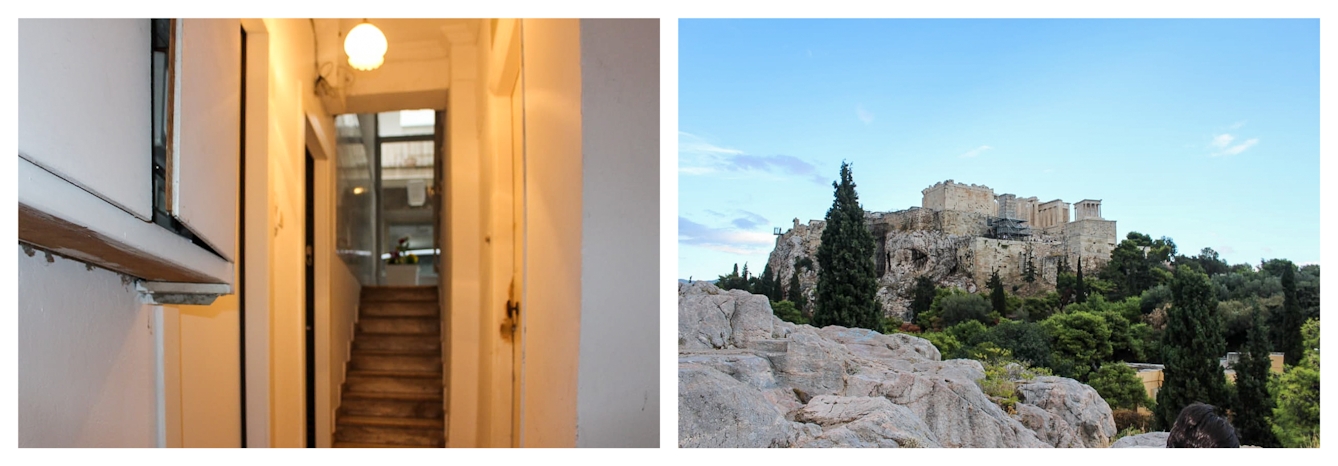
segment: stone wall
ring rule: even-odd
[[[1095,219],[1101,219],[1101,200],[1084,200],[1074,204],[1074,220]]]
[[[997,207],[993,190],[987,186],[973,184],[969,185],[956,183],[951,179],[922,190],[922,207],[938,211],[957,211],[978,213],[989,216],[996,215]]]
[[[1064,242],[1071,260],[1082,256],[1085,269],[1090,266],[1094,269],[1103,266],[1109,259],[1110,254],[1117,244],[1116,229],[1116,222],[1112,220],[1085,219],[1068,223],[1064,229]]]

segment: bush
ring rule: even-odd
[[[939,307],[943,325],[949,327],[970,320],[974,320],[984,323],[988,321],[992,308],[990,302],[980,295],[962,292],[964,293],[955,293],[936,300],[935,305]]]
[[[961,347],[961,343],[953,337],[943,332],[926,332],[920,336],[932,343],[940,352],[944,359],[949,359],[948,355],[953,354]]]
[[[1002,348],[1008,349],[1018,361],[1034,366],[1048,366],[1051,352],[1048,333],[1038,324],[1031,322],[1002,321],[979,337],[980,342],[990,342]]]
[[[1143,413],[1136,410],[1128,409],[1113,409],[1112,411],[1117,431],[1122,433],[1127,430],[1138,432],[1134,434],[1117,435],[1117,438],[1124,436],[1145,433],[1151,428],[1152,417],[1150,413]]]
[[[975,320],[970,320],[951,326],[943,331],[953,337],[962,344],[967,346],[971,346],[979,343],[978,337],[986,333],[987,329],[983,323]]]
[[[802,325],[810,323],[798,308],[793,302],[786,300],[771,303],[774,315],[784,321],[793,323],[797,325]]]
[[[1132,410],[1140,406],[1146,406],[1148,398],[1143,383],[1134,370],[1125,364],[1114,362],[1107,362],[1101,366],[1099,370],[1089,378],[1088,385],[1093,387],[1112,408],[1120,408]]]

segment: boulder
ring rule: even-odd
[[[822,427],[822,433],[813,438],[800,440],[796,446],[805,447],[940,447],[927,425],[908,408],[894,404],[884,398],[874,397],[844,397],[825,395],[813,398],[795,417],[798,421]]]
[[[1073,427],[1084,446],[1103,448],[1109,446],[1113,436],[1117,433],[1112,412],[1106,401],[1091,387],[1072,379],[1050,376],[1046,376],[1018,382],[1018,391],[1021,402],[1041,408],[1057,416]]]
[[[1069,379],[1042,377],[1018,382],[1021,401],[1012,415],[998,406],[978,387],[986,374],[979,361],[960,359],[943,361],[937,349],[926,340],[907,335],[883,335],[870,330],[831,326],[821,329],[776,320],[765,298],[737,291],[722,291],[707,283],[680,285],[679,347],[680,447],[1044,447],[1105,446],[1115,431],[1110,409],[1090,387]]]
[[[1148,433],[1123,437],[1114,442],[1110,448],[1165,448],[1169,434],[1168,432],[1150,432]]]

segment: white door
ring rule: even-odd
[[[18,23],[18,155],[145,221],[152,217],[151,72],[151,21],[147,19],[21,19]]]
[[[241,22],[237,19],[185,19],[177,21],[173,129],[171,159],[170,213],[226,260],[233,260],[240,146],[241,77]]]

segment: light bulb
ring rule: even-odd
[[[384,63],[384,56],[388,47],[386,37],[378,28],[371,24],[365,22],[354,27],[345,38],[344,49],[349,58],[349,63],[354,69],[365,71],[375,69]]]

